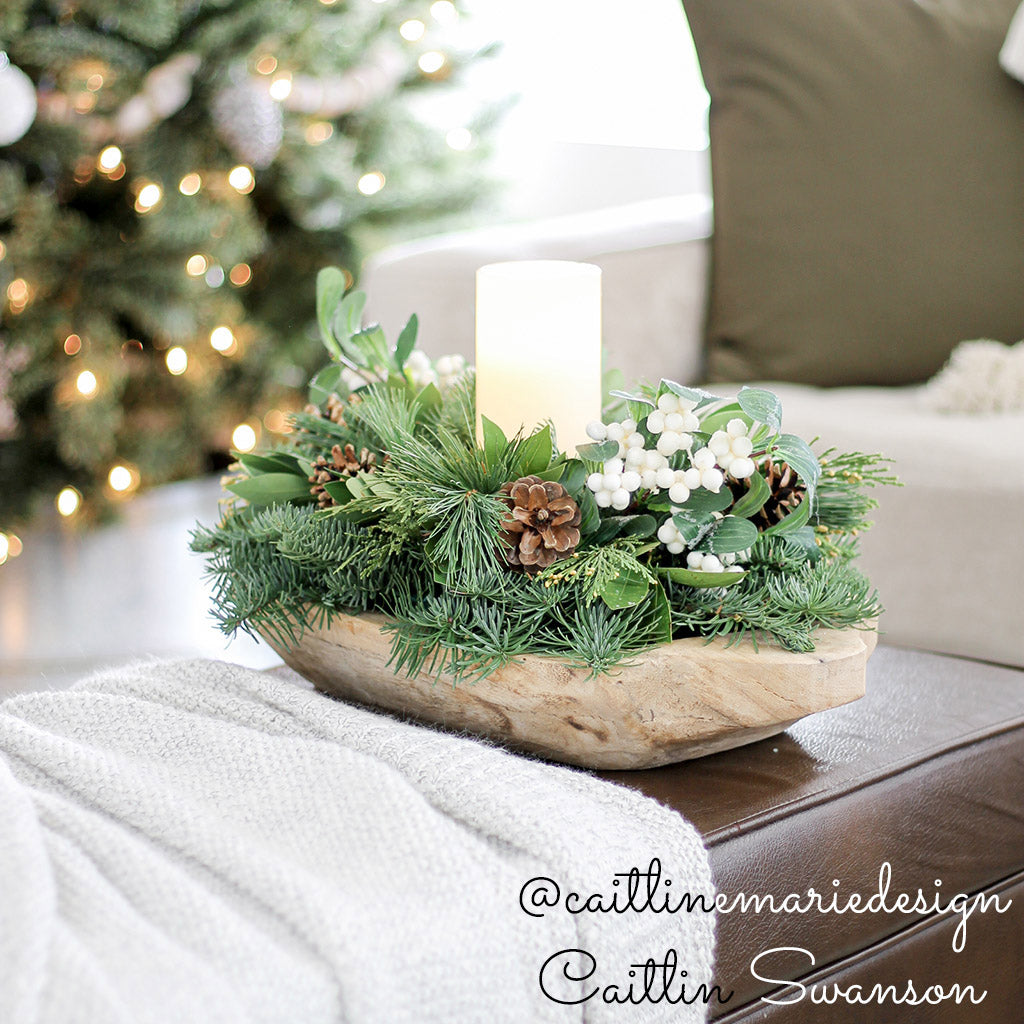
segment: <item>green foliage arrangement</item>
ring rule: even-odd
[[[341,271],[327,269],[318,278],[318,320],[332,362],[312,380],[308,410],[297,415],[291,444],[265,454],[239,454],[220,524],[194,532],[192,549],[207,555],[216,615],[226,634],[241,629],[289,644],[336,613],[381,612],[391,634],[393,667],[411,674],[424,670],[465,679],[483,676],[526,653],[558,657],[603,673],[643,648],[688,636],[759,639],[801,652],[814,649],[814,630],[864,625],[881,613],[877,595],[852,563],[874,501],[872,487],[895,482],[884,459],[863,453],[815,452],[800,438],[783,432],[781,403],[769,391],[744,387],[733,400],[667,381],[610,394],[605,420],[587,426],[594,441],[571,455],[560,451],[548,424],[510,439],[484,417],[478,443],[472,372],[449,356],[432,366],[415,348],[415,316],[391,348],[377,326],[361,327],[362,294],[346,291]]]
[[[3,0],[0,9],[0,123],[0,479],[0,529],[8,529],[51,507],[62,487],[77,488],[83,518],[99,515],[124,496],[107,484],[111,468],[124,464],[143,487],[225,466],[234,428],[243,422],[258,433],[281,431],[320,355],[311,317],[295,315],[312,309],[314,275],[326,262],[340,262],[354,275],[363,255],[413,224],[445,225],[489,190],[481,163],[498,110],[479,106],[446,120],[442,97],[478,55],[461,49],[460,0],[188,0]],[[13,103],[10,80],[27,82],[31,128],[4,138]]]

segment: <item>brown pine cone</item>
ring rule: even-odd
[[[353,444],[349,443],[343,447],[336,445],[332,447],[330,461],[323,455],[319,456],[313,464],[313,473],[308,480],[313,485],[310,490],[311,494],[317,497],[319,507],[326,508],[334,505],[334,501],[324,488],[324,484],[337,480],[352,477],[361,471],[373,473],[376,469],[377,458],[375,453],[363,448],[357,457]]]
[[[536,476],[527,476],[501,486],[500,491],[509,510],[503,522],[500,537],[503,542],[503,555],[510,567],[532,574],[572,554],[580,540],[581,513],[577,504],[561,484],[542,480]]]
[[[772,492],[765,505],[751,520],[761,529],[765,529],[781,521],[802,501],[806,493],[806,488],[789,465],[783,462],[774,462],[770,458],[764,463],[765,478]]]

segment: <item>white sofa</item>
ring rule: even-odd
[[[874,529],[864,536],[862,567],[878,588],[887,611],[881,625],[886,642],[1024,667],[1024,413],[993,415],[950,415],[926,410],[918,387],[821,389],[791,384],[771,384],[783,401],[785,428],[846,450],[879,451],[894,459],[904,488],[880,490]],[[422,345],[433,355],[459,351],[471,359],[474,345],[474,276],[484,263],[510,259],[571,259],[597,263],[603,269],[604,329],[608,365],[628,368],[639,378],[699,382],[702,365],[702,329],[712,220],[710,202],[704,196],[680,196],[597,212],[435,237],[388,249],[367,263],[361,285],[369,292],[369,310],[393,337],[411,312],[419,313]]]

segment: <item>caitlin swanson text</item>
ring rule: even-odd
[[[645,871],[637,868],[613,875],[611,894],[563,892],[557,882],[543,875],[529,879],[520,890],[520,908],[529,916],[539,918],[558,911],[572,915],[646,913],[675,915],[680,913],[831,914],[837,915],[875,913],[950,916],[958,920],[951,944],[955,953],[964,950],[970,917],[988,912],[1007,913],[1013,902],[995,895],[942,894],[942,880],[934,880],[934,891],[891,892],[892,870],[888,861],[880,866],[877,891],[866,897],[857,891],[842,895],[838,878],[827,893],[812,888],[783,896],[720,892],[714,895],[674,891],[671,879],[663,878],[661,861],[654,857]],[[716,986],[688,986],[688,973],[674,950],[625,967],[625,978],[614,978],[614,965],[600,965],[586,949],[566,949],[553,953],[540,968],[539,984],[545,995],[562,1003],[582,1003],[594,1000],[610,1003],[726,1003],[733,997]],[[807,999],[813,1003],[920,1005],[947,1002],[980,1004],[988,990],[977,991],[974,985],[957,983],[918,988],[911,979],[871,986],[810,985],[773,975],[773,961],[779,974],[801,973],[815,966],[814,954],[801,947],[781,945],[761,952],[751,961],[750,972],[758,980],[776,988],[761,1001],[774,1005],[786,1005]],[[578,998],[554,997],[554,980],[579,982]]]

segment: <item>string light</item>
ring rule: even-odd
[[[111,468],[108,475],[108,483],[111,489],[119,494],[125,494],[138,488],[140,480],[138,472],[134,467],[118,464]]]
[[[290,433],[290,424],[287,416],[281,409],[271,409],[264,417],[263,422],[265,427],[270,431],[274,433]]]
[[[197,253],[190,256],[186,262],[186,272],[193,277],[199,277],[205,274],[209,265],[207,258],[202,254]]]
[[[381,191],[384,187],[386,180],[384,175],[379,172],[375,171],[366,173],[359,178],[357,185],[358,190],[365,196],[371,196]]]
[[[410,42],[414,42],[422,38],[426,29],[425,23],[417,19],[412,19],[405,22],[400,26],[399,31],[402,38]]]
[[[338,0],[319,0],[325,6],[333,6]]]
[[[246,285],[252,279],[252,271],[250,266],[245,263],[239,263],[234,266],[229,273],[229,279],[232,285],[239,287]]]
[[[6,534],[0,532],[0,565],[4,564],[7,560],[10,552],[10,547],[8,538]]]
[[[454,4],[449,0],[436,0],[431,5],[430,12],[434,19],[440,23],[446,25],[451,24],[457,21],[459,17],[458,11]]]
[[[229,172],[228,179],[229,184],[240,194],[247,194],[253,191],[255,181],[254,176],[251,168],[246,165],[238,165]]]
[[[150,182],[142,185],[137,194],[135,205],[136,211],[140,213],[146,213],[152,210],[162,199],[162,189],[158,184]]]
[[[23,550],[23,544],[19,537],[13,533],[6,535],[7,554],[9,558],[16,558],[20,556]],[[1,533],[0,537],[5,537]]]
[[[173,375],[177,376],[185,373],[188,366],[188,356],[186,351],[181,346],[175,346],[168,350],[165,357],[165,360],[168,371]]]
[[[96,96],[92,93],[87,91],[77,94],[74,100],[74,106],[76,111],[81,114],[86,114],[91,112],[96,106]]]
[[[329,139],[333,133],[333,127],[329,122],[323,121],[317,121],[308,125],[305,130],[305,140],[311,145],[317,145],[321,144]]]
[[[24,278],[16,278],[9,283],[7,290],[7,296],[10,302],[14,304],[24,304],[28,302],[30,291],[28,284]]]
[[[104,148],[100,153],[97,160],[97,166],[100,171],[108,174],[116,170],[122,162],[123,156],[122,150],[113,144]]]
[[[465,151],[469,149],[473,142],[473,135],[471,131],[464,127],[457,127],[450,130],[446,136],[446,143],[452,149],[458,151]]]
[[[90,397],[96,393],[98,385],[97,379],[94,373],[89,370],[84,370],[77,376],[76,383],[76,387],[79,393],[85,397]]]
[[[290,74],[283,74],[274,80],[271,84],[268,91],[271,98],[279,102],[285,100],[290,94],[292,90],[292,82]]]
[[[82,501],[82,497],[79,491],[75,488],[71,486],[66,486],[58,493],[55,503],[57,510],[61,516],[68,518],[72,517],[79,511]]]
[[[0,242],[0,262],[6,257],[6,246],[1,239]]]
[[[272,75],[278,66],[278,60],[272,55],[267,54],[260,57],[257,61],[255,65],[257,72],[263,75]]]
[[[210,336],[210,344],[218,352],[227,352],[235,343],[235,337],[230,328],[224,325],[220,325],[213,329]]]
[[[205,280],[207,285],[212,288],[217,288],[224,284],[225,274],[223,268],[217,264],[212,264],[206,273]]]
[[[242,423],[235,428],[232,434],[232,445],[234,450],[241,452],[250,452],[255,448],[257,441],[257,436],[255,431],[252,426],[246,423]]]
[[[437,73],[444,68],[447,59],[444,54],[439,51],[427,51],[420,56],[418,61],[418,65],[421,71],[428,75]]]
[[[182,195],[190,197],[196,195],[200,190],[202,186],[202,177],[196,172],[192,172],[183,176],[178,185],[179,191]]]
[[[89,76],[85,83],[88,90],[92,92],[97,92],[103,87],[104,79],[102,75],[98,73],[94,73]]]
[[[72,333],[65,338],[63,345],[64,352],[69,356],[73,356],[79,353],[82,347],[82,341],[79,335]]]

